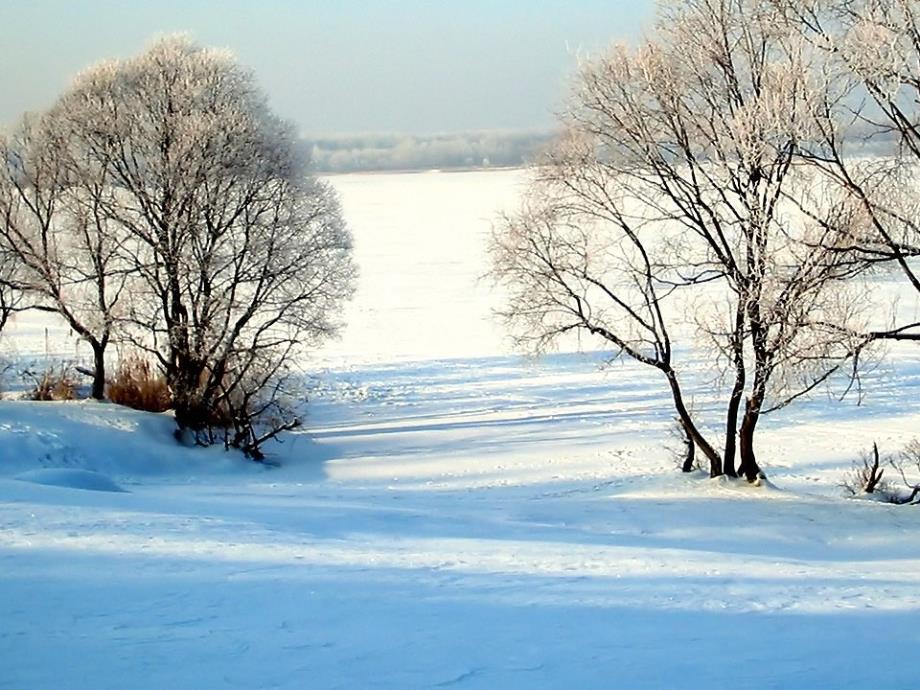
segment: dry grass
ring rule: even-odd
[[[52,401],[73,400],[76,396],[77,384],[69,367],[62,365],[58,368],[48,368],[36,381],[35,386],[28,395],[29,399],[37,401]]]
[[[120,360],[118,367],[112,380],[108,383],[107,396],[111,402],[139,410],[153,412],[163,412],[171,407],[172,401],[165,378],[161,372],[146,359],[138,355],[130,355]]]

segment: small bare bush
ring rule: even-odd
[[[894,486],[884,478],[885,468],[883,468],[877,444],[873,444],[872,451],[863,454],[860,461],[855,463],[852,470],[844,479],[841,485],[851,496],[870,495],[886,502],[901,505],[913,505],[920,504],[920,481],[916,481],[920,476],[920,439],[909,442],[897,455],[886,458],[886,464],[900,475],[907,493]]]
[[[206,446],[222,442],[227,449],[235,448],[243,451],[246,456],[257,461],[265,461],[264,446],[269,440],[278,440],[279,434],[299,428],[302,423],[299,407],[303,400],[299,378],[291,375],[282,365],[283,361],[264,360],[256,363],[245,359],[242,366],[231,366],[225,371],[218,390],[213,395],[214,402],[207,406],[197,404],[197,408],[201,413],[186,430],[179,429],[176,433],[177,439]],[[209,380],[203,379],[202,386]]]
[[[859,461],[854,462],[852,469],[845,477],[841,485],[849,494],[855,496],[865,494],[872,494],[883,497],[891,495],[887,481],[883,480],[885,469],[881,465],[879,452],[877,444],[873,443],[872,451],[863,453]]]
[[[916,505],[920,503],[920,481],[916,481],[920,476],[920,440],[915,439],[906,445],[896,458],[891,459],[890,464],[900,475],[907,490],[908,494],[899,494],[896,503]],[[913,474],[910,479],[908,474]]]
[[[107,386],[107,397],[111,402],[138,410],[153,412],[163,412],[171,407],[172,402],[165,376],[145,358],[137,355],[130,355],[120,361],[114,376]]]
[[[64,364],[57,368],[51,367],[40,375],[35,377],[35,385],[28,395],[28,399],[36,401],[53,401],[72,400],[76,398],[77,384],[70,368]]]

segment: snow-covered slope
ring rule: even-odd
[[[667,447],[670,416],[661,384],[633,365],[603,366],[603,354],[557,354],[535,363],[502,352],[475,264],[493,205],[508,204],[516,173],[337,177],[355,232],[364,282],[339,351],[331,345],[311,368],[308,429],[270,448],[279,467],[256,466],[231,453],[180,447],[170,438],[171,419],[93,403],[0,402],[0,688],[725,688],[915,688],[910,661],[920,645],[920,510],[842,498],[837,483],[850,463],[872,439],[891,450],[920,430],[920,368],[904,353],[868,379],[864,404],[818,397],[765,422],[760,451],[773,486],[753,488],[676,473]],[[402,207],[417,199],[451,199],[457,224],[438,226]],[[23,321],[15,345],[20,353],[42,351],[43,325]],[[399,229],[412,236],[433,235],[410,260]],[[458,258],[457,272],[439,258],[446,246]],[[712,402],[700,395],[693,402],[702,412]]]

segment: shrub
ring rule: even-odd
[[[155,412],[162,412],[172,407],[172,400],[164,375],[146,359],[138,355],[130,355],[120,360],[114,376],[109,383],[107,389],[108,399],[113,403],[144,411]]]
[[[907,490],[906,494],[902,492],[897,495],[897,503],[916,505],[920,504],[920,484],[917,480],[920,475],[920,440],[914,439],[907,444],[896,457],[891,460],[891,465],[900,475]],[[912,472],[912,477],[908,479],[908,472]]]
[[[858,463],[854,462],[852,469],[845,477],[841,485],[850,495],[875,494],[881,496],[888,494],[888,485],[883,479],[885,469],[881,468],[880,457],[877,444],[873,443],[872,451],[863,453]]]
[[[77,384],[69,367],[63,364],[58,368],[50,367],[39,377],[35,377],[35,385],[28,395],[29,400],[42,401],[51,401],[72,400],[76,398]]]
[[[279,434],[299,428],[302,423],[299,406],[304,401],[301,380],[269,358],[258,361],[244,359],[242,365],[236,359],[225,369],[216,389],[210,392],[200,392],[216,379],[216,373],[210,370],[202,377],[194,397],[189,397],[187,410],[195,414],[187,416],[186,426],[177,428],[174,436],[182,442],[206,446],[221,442],[227,449],[236,448],[255,461],[263,461],[265,457],[263,447],[269,440],[278,440]]]

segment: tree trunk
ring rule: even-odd
[[[683,463],[681,468],[682,472],[687,473],[693,472],[695,465],[695,453],[696,445],[693,440],[691,433],[682,423],[681,428],[683,431],[685,436],[684,440],[685,448],[685,453]]]
[[[735,366],[735,379],[729,400],[726,418],[725,441],[725,449],[723,461],[723,472],[730,477],[737,477],[738,474],[735,469],[736,439],[738,432],[738,415],[746,381],[746,373],[743,348],[744,324],[745,313],[743,307],[743,303],[739,298],[739,303],[736,309],[735,333],[732,341],[732,353]]]
[[[739,434],[739,444],[740,458],[739,473],[752,483],[763,475],[756,460],[753,443],[755,430],[760,414],[760,404],[748,399]]]
[[[723,470],[725,474],[731,477],[737,477],[739,473],[735,471],[736,438],[738,431],[738,415],[744,387],[744,378],[741,374],[736,380],[729,401],[726,418],[725,452]]]
[[[91,342],[94,360],[94,371],[91,395],[92,399],[103,400],[105,393],[105,386],[106,372],[104,355],[105,353],[105,344],[100,342]]]
[[[183,352],[179,352],[174,355],[176,363],[172,377],[168,377],[170,391],[173,397],[175,422],[181,431],[189,430],[197,434],[208,429],[210,421],[214,412],[203,398],[201,385],[206,365],[199,358],[191,356]]]
[[[710,476],[714,477],[722,475],[722,458],[705,439],[694,424],[684,403],[681,389],[676,374],[673,370],[665,370],[672,393],[673,401],[680,420],[683,427],[696,446],[700,449],[710,462]]]

